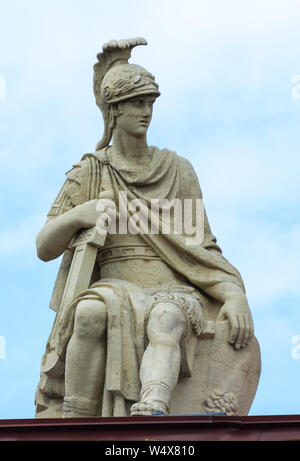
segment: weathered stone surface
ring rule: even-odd
[[[260,349],[257,341],[254,337],[249,346],[237,351],[228,343],[229,331],[229,325],[227,321],[215,323],[216,328],[214,339],[199,339],[193,365],[193,375],[189,378],[181,378],[174,391],[170,407],[170,413],[192,413],[223,412],[230,416],[234,415],[247,416],[255,395],[260,375]]]
[[[37,237],[38,256],[48,262],[64,253],[50,305],[57,313],[41,364],[41,376],[36,395],[36,417],[49,417],[151,415],[153,411],[178,413],[223,412],[229,415],[246,415],[255,394],[260,372],[260,350],[254,334],[251,314],[240,274],[223,256],[211,231],[203,204],[202,193],[192,166],[188,160],[171,151],[147,145],[146,134],[151,121],[153,105],[160,92],[153,76],[142,67],[128,63],[132,47],[145,44],[145,39],[131,39],[106,43],[94,69],[94,93],[104,119],[104,133],[94,152],[86,154],[66,175],[66,181],[51,208],[46,223]]]

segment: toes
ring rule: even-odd
[[[152,416],[153,412],[157,412],[166,413],[166,411],[162,404],[159,402],[140,402],[133,404],[131,408],[131,415],[134,416]]]

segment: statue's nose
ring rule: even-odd
[[[144,116],[148,118],[151,116],[152,108],[150,105],[146,104],[145,104],[143,112]]]

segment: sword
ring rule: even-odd
[[[42,365],[42,371],[48,375],[55,374],[60,374],[63,363],[59,354],[55,349],[57,334],[58,320],[63,317],[69,305],[79,294],[90,286],[90,284],[99,248],[104,246],[107,234],[107,230],[103,229],[99,233],[96,226],[89,229],[84,229],[80,231],[74,236],[69,245],[69,249],[74,251],[71,264],[65,286],[56,320],[51,334],[52,338],[50,342],[50,350],[44,355]],[[112,193],[108,191],[101,192],[100,198],[111,199]]]

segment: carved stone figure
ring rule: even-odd
[[[223,412],[229,415],[247,414],[255,394],[260,374],[260,350],[253,332],[253,323],[241,275],[223,256],[210,229],[205,210],[201,209],[202,195],[193,167],[188,160],[167,149],[148,146],[146,136],[152,115],[153,105],[160,92],[153,76],[141,66],[127,63],[133,47],[146,44],[145,39],[129,39],[105,43],[94,67],[94,93],[104,119],[104,133],[94,152],[86,154],[66,175],[66,181],[51,208],[46,223],[37,237],[37,253],[45,262],[63,256],[50,305],[57,313],[41,364],[41,376],[35,399],[37,417],[68,417],[150,415],[154,412],[175,413]],[[169,215],[169,232],[163,232],[165,203],[179,205]],[[201,240],[191,240],[193,235],[188,233],[186,221],[201,228]],[[188,212],[182,212],[185,203],[193,205]],[[152,213],[155,204],[158,213]]]

